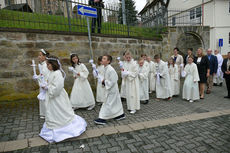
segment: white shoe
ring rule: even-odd
[[[195,101],[191,100],[188,102],[192,103]]]
[[[40,119],[45,119],[45,117],[44,116],[40,116]]]
[[[190,99],[187,99],[188,102]]]
[[[132,110],[131,112],[130,110],[130,114],[135,114],[136,112],[136,110]]]
[[[86,109],[89,110],[91,110],[96,106],[94,105],[90,106]]]

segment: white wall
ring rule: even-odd
[[[5,3],[4,0],[0,0],[1,9],[5,7]]]

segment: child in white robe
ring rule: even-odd
[[[96,97],[96,101],[100,104],[101,104],[106,101],[106,92],[105,88],[102,84],[98,82],[97,84]],[[104,65],[102,65],[102,57],[101,55],[98,59],[98,64],[97,68],[98,72],[98,76],[99,74],[103,79],[105,70]]]
[[[138,73],[139,80],[139,84],[140,98],[140,102],[143,104],[148,104],[149,100],[149,86],[148,88],[149,83],[148,80],[149,68],[144,65],[144,61],[145,62],[143,58],[140,58],[139,61],[139,75]]]
[[[43,126],[39,135],[44,139],[50,143],[55,142],[59,142],[69,138],[76,137],[80,135],[86,130],[87,124],[84,119],[77,115],[75,115],[70,102],[69,99],[68,95],[64,88],[64,78],[62,72],[65,73],[64,72],[61,67],[61,65],[59,61],[56,57],[49,57],[47,60],[47,66],[50,71],[50,73],[48,77],[48,81],[47,85],[43,84],[42,88],[46,90],[46,97],[45,101],[46,105],[46,115],[45,122]]]
[[[185,66],[184,71],[184,75],[185,79],[183,87],[183,95],[182,97],[190,102],[194,102],[195,100],[199,100],[200,98],[199,92],[199,88],[198,81],[200,80],[199,77],[197,66],[194,62],[193,64],[193,57],[189,57],[188,60],[188,64]]]
[[[116,72],[112,66],[110,65],[112,61],[112,57],[110,55],[106,55],[102,57],[102,62],[105,68],[105,72],[104,79],[101,83],[105,88],[106,90],[106,101],[103,103],[99,113],[99,118],[94,121],[97,124],[102,124],[100,125],[106,124],[106,120],[112,119],[119,120],[124,119],[125,117],[125,116],[122,105],[120,96],[117,82],[118,80],[118,76]]]
[[[126,101],[126,91],[125,84],[126,86],[125,79],[122,79],[121,86],[121,88],[120,93],[122,102]],[[126,52],[123,53],[123,58],[124,60],[123,61],[119,61],[120,71],[121,69],[121,75],[124,70],[124,66],[126,63],[125,54]]]
[[[139,86],[138,69],[138,64],[132,58],[132,56],[130,52],[126,52],[125,55],[126,62],[124,62],[124,69],[122,72],[122,78],[125,84],[125,93],[126,97],[127,107],[131,114],[135,114],[137,110],[140,110],[140,103]]]
[[[171,85],[171,90],[172,96],[178,96],[180,92],[180,87],[178,82],[180,82],[179,79],[179,74],[178,65],[176,64],[175,63],[173,58],[170,58],[168,62],[168,66],[170,79]]]
[[[70,101],[74,109],[83,108],[87,108],[88,110],[92,110],[95,106],[95,101],[93,93],[90,85],[88,79],[87,79],[89,74],[88,70],[84,64],[82,62],[81,64],[77,54],[72,54],[70,58],[71,59],[72,67],[68,68],[73,72],[73,75],[75,79],[74,83],[70,97]]]
[[[161,99],[165,99],[172,100],[171,86],[169,74],[167,63],[161,60],[159,55],[155,55],[154,58],[154,59],[156,63],[156,76],[155,74],[156,80],[156,101],[159,101]]]
[[[156,69],[155,62],[152,61],[150,55],[149,57],[148,55],[147,60],[149,64],[149,77],[148,75],[149,81],[149,92],[151,93],[156,90],[156,77],[155,79]]]
[[[38,59],[40,63],[39,65],[38,63],[38,66],[40,74],[39,75],[35,75],[34,74],[33,79],[38,81],[39,84],[41,84],[45,81],[47,81],[47,78],[49,74],[49,70],[48,70],[46,62],[46,59],[49,55],[49,53],[43,49],[41,49],[41,51],[39,53]],[[39,102],[39,114],[41,119],[44,119],[45,117],[46,108],[45,105],[46,105],[45,102],[45,91],[41,88],[40,87],[40,92],[38,96]]]

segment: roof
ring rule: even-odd
[[[23,3],[19,4],[12,4],[2,9],[14,10],[19,11],[29,12],[33,12],[29,5],[26,3]]]
[[[156,5],[158,1],[159,2],[160,2],[164,5],[166,5],[166,9],[167,8],[170,1],[171,0],[167,0],[166,4],[163,4],[165,3],[161,0],[154,0],[150,3],[147,3],[144,7],[138,14],[141,15],[142,14],[148,10],[148,8],[152,8],[151,7]]]

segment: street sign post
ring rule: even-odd
[[[221,53],[221,49],[223,46],[223,39],[222,38],[220,39],[219,40],[220,54]]]
[[[90,30],[89,17],[93,18],[97,18],[97,9],[95,8],[87,7],[82,5],[78,5],[77,8],[78,15],[86,16],[87,20],[88,34],[89,39],[90,51],[91,55],[91,59],[93,59],[93,54],[92,45],[91,34]]]

